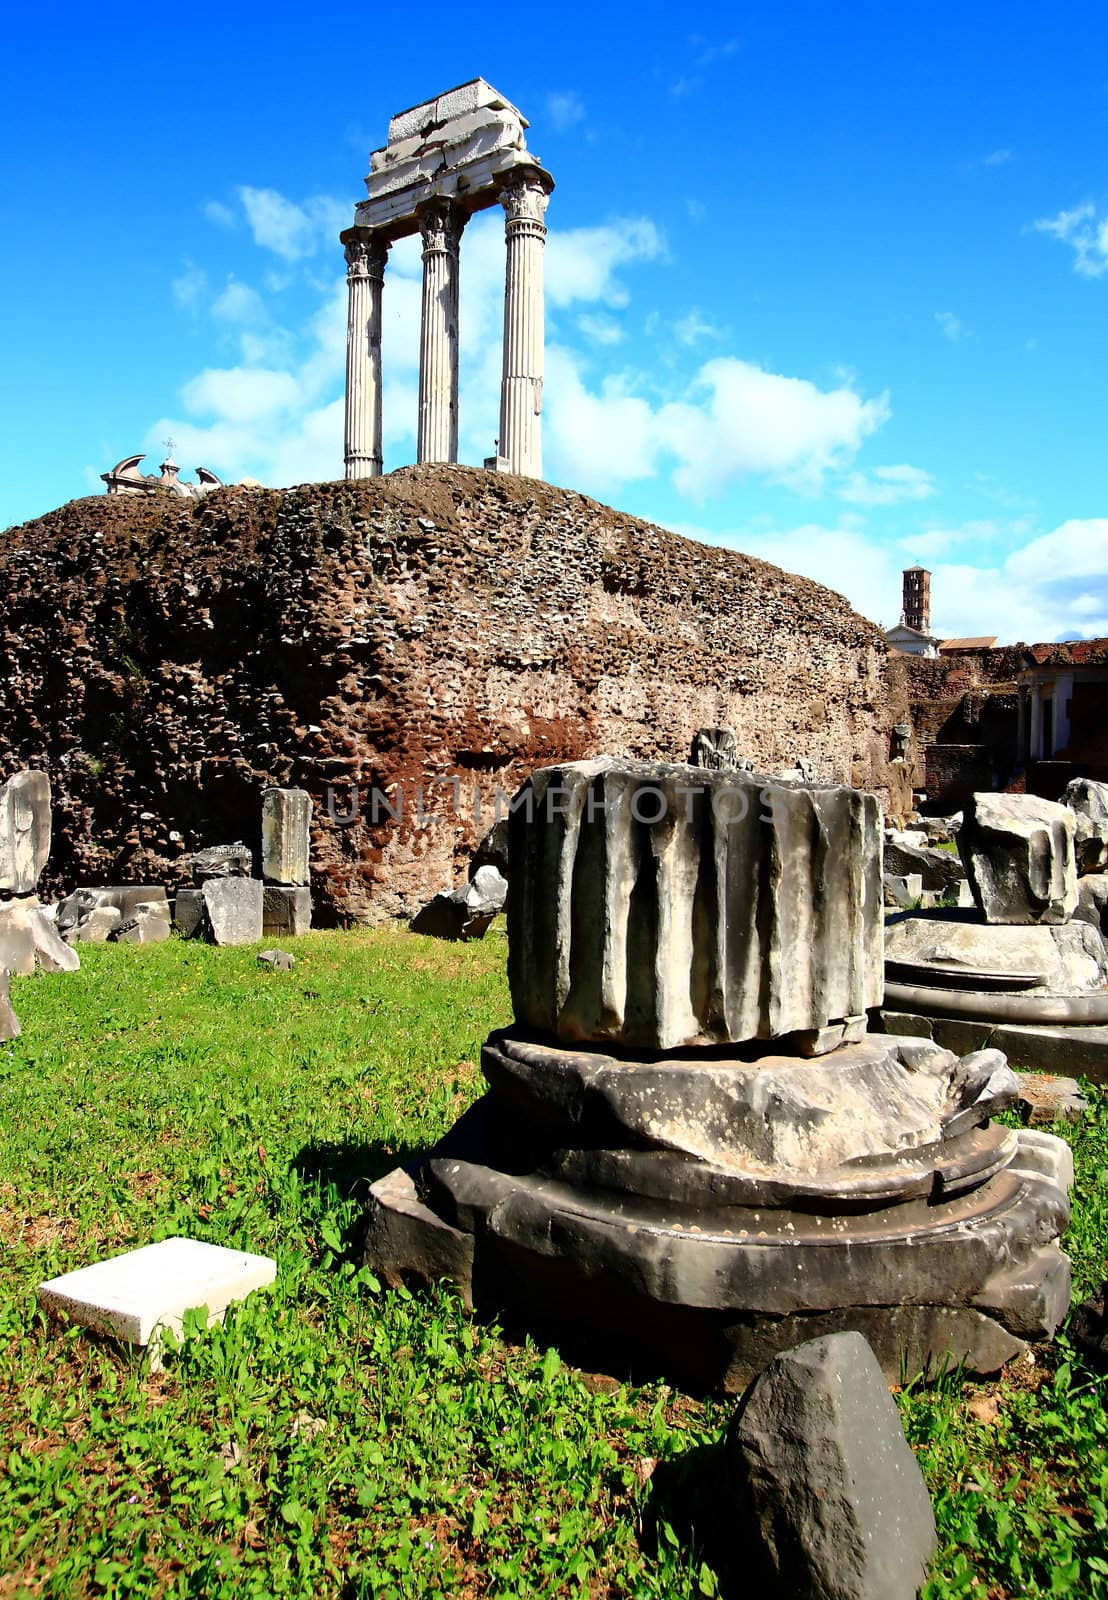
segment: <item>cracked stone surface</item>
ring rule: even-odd
[[[966,807],[957,842],[977,905],[989,923],[1065,923],[1078,905],[1075,853],[1076,814],[1069,807],[1031,795],[976,793]]]

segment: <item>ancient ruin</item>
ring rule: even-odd
[[[992,1372],[1036,1338],[1049,1337],[1069,1306],[1069,1269],[1056,1241],[1067,1220],[1071,1159],[1062,1140],[993,1124],[989,1117],[1016,1102],[1016,1079],[996,1049],[959,1056],[927,1040],[866,1034],[866,1011],[881,1001],[880,813],[872,797],[840,787],[779,781],[728,770],[603,760],[540,770],[517,796],[510,823],[509,970],[515,1026],[489,1036],[481,1057],[488,1091],[436,1148],[372,1186],[365,1259],[389,1280],[451,1278],[470,1301],[537,1325],[576,1328],[693,1382],[738,1391],[776,1351],[842,1328],[865,1333],[889,1377],[957,1360]]]
[[[543,253],[546,231],[543,219],[554,181],[525,146],[526,118],[480,77],[392,117],[386,146],[372,153],[366,199],[356,206],[354,225],[341,234],[348,267],[348,307],[345,452],[346,478],[373,477],[382,474],[382,299],[388,250],[396,239],[419,232],[424,247],[417,457],[419,463],[458,461],[458,282],[461,235],[470,215],[498,203],[505,209],[507,254],[499,450],[490,464],[501,470],[536,478],[542,476],[541,423],[543,376]]]
[[[252,829],[265,788],[302,788],[313,801],[312,886],[317,924],[410,917],[436,893],[465,879],[467,858],[534,767],[597,755],[682,760],[699,728],[727,728],[762,771],[790,767],[803,755],[818,779],[870,789],[893,817],[911,809],[907,766],[889,759],[891,728],[902,719],[880,630],[828,589],[732,551],[705,546],[540,481],[458,467],[410,467],[381,478],[278,491],[237,486],[192,502],[157,496],[89,497],[9,532],[0,550],[0,771],[40,765],[51,777],[56,829],[48,886],[184,882],[191,853]]]
[[[910,911],[891,920],[886,937],[886,985],[881,1021],[892,1033],[925,1036],[953,1049],[1001,1048],[1025,1066],[1050,1071],[1084,1072],[1096,1080],[1108,1080],[1108,950],[1104,939],[1108,901],[1108,785],[1077,779],[1064,793],[1065,805],[1030,795],[980,793],[972,796],[956,836],[975,904]],[[1081,839],[1081,876],[1075,845]]]
[[[178,466],[169,453],[160,465],[160,476],[142,473],[139,465],[145,458],[142,453],[124,459],[108,472],[101,474],[108,495],[144,495],[166,492],[182,498],[194,499],[224,485],[218,476],[205,467],[196,467],[196,484],[181,480]]]

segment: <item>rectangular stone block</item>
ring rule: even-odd
[[[265,885],[263,895],[263,937],[277,936],[296,937],[310,932],[312,914],[311,893],[308,887]]]
[[[187,887],[178,890],[174,903],[173,917],[174,925],[183,938],[199,937],[202,933],[204,921],[204,898],[202,889]]]
[[[262,877],[268,882],[287,885],[306,885],[309,879],[310,829],[312,813],[312,797],[303,789],[271,788],[264,794],[262,808]]]
[[[44,772],[25,771],[16,774],[0,788],[0,890],[19,895],[33,894],[49,857],[51,842],[51,803],[49,779]]]
[[[0,905],[0,965],[13,975],[26,976],[33,974],[35,967],[35,942],[29,918],[29,910],[37,907],[38,901],[33,898],[29,906],[26,901],[16,900]]]
[[[246,945],[260,941],[263,936],[263,886],[260,880],[237,877],[209,879],[202,887],[207,928],[214,943],[223,946]]]
[[[73,1321],[142,1347],[151,1343],[163,1329],[180,1334],[185,1311],[206,1307],[209,1323],[221,1320],[228,1305],[273,1282],[277,1265],[272,1259],[181,1237],[173,1237],[111,1258],[39,1284],[36,1293],[40,1305],[49,1313],[64,1313]]]

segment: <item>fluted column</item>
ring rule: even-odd
[[[543,260],[546,231],[543,218],[548,202],[548,183],[535,169],[524,169],[501,187],[500,199],[506,214],[506,265],[502,387],[499,455],[507,460],[511,472],[538,478],[542,475],[541,418],[544,360],[544,321]]]
[[[458,271],[460,238],[466,218],[461,206],[449,199],[435,198],[422,205],[417,212],[423,244],[423,271],[417,462],[456,462],[458,445]]]
[[[354,479],[377,476],[383,471],[381,343],[383,278],[389,243],[382,235],[364,227],[354,227],[341,234],[347,262],[348,300],[347,357],[345,411],[345,478]]]

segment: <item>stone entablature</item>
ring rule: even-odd
[[[165,490],[182,497],[196,498],[215,488],[223,487],[222,481],[207,468],[196,467],[197,483],[181,482],[177,464],[167,455],[160,468],[160,476],[142,473],[138,464],[145,459],[143,453],[121,460],[111,471],[100,475],[109,495],[124,494],[146,494]]]
[[[505,209],[507,251],[502,395],[497,468],[526,476],[541,477],[541,413],[543,374],[543,284],[544,212],[554,183],[525,145],[526,118],[483,79],[475,79],[397,115],[390,120],[387,146],[372,153],[366,200],[356,205],[354,226],[341,233],[348,267],[348,321],[345,456],[346,478],[376,476],[382,473],[381,352],[382,295],[387,251],[394,240],[419,232],[424,246],[417,456],[418,463],[456,463],[458,442],[458,264],[462,231],[472,213],[500,203]]]

